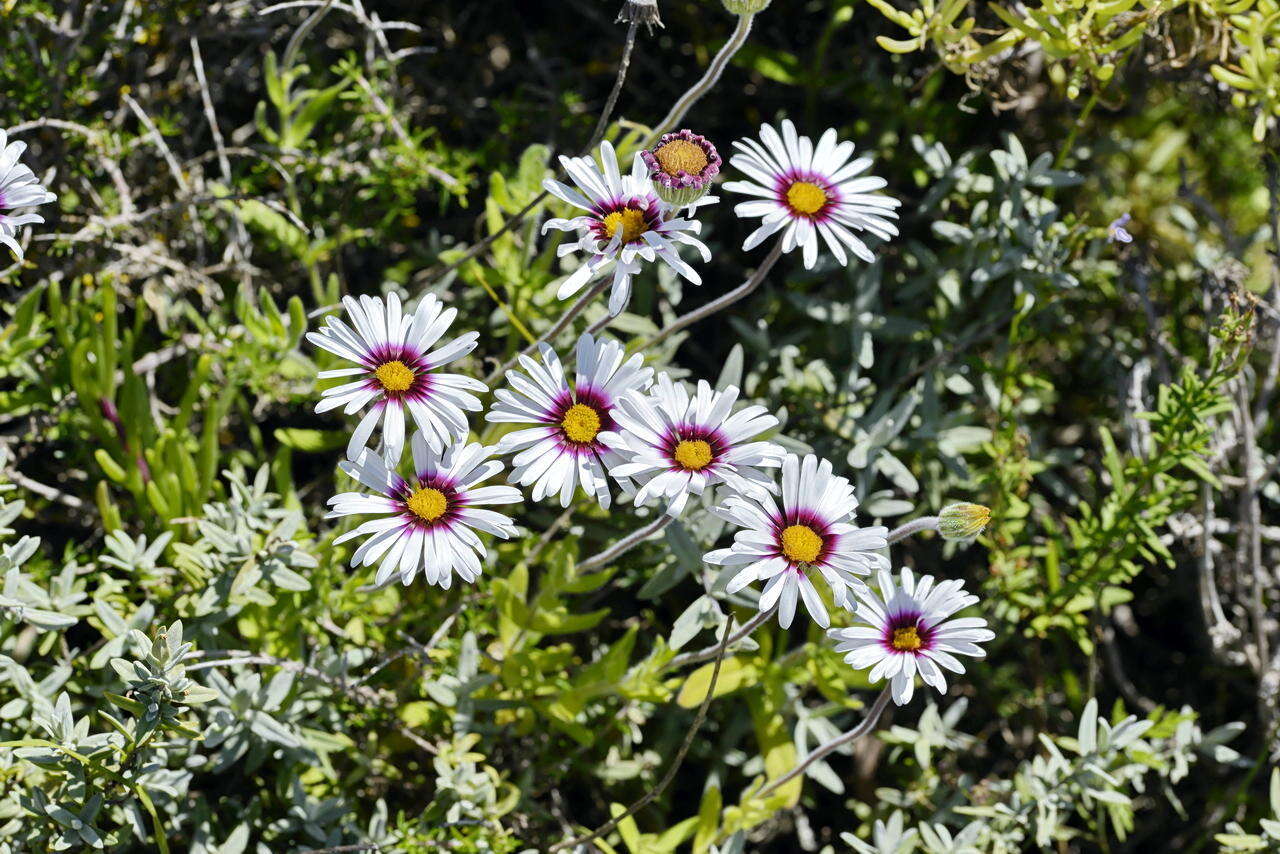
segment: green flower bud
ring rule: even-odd
[[[768,7],[772,0],[722,0],[724,7],[731,13],[737,15],[746,15],[758,13]]]
[[[991,512],[987,506],[971,503],[955,503],[944,508],[939,515],[938,530],[944,539],[955,542],[970,542],[981,534],[990,520]]]

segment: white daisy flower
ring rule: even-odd
[[[712,564],[744,567],[728,582],[727,591],[733,594],[754,581],[766,581],[758,607],[763,612],[779,606],[779,624],[786,629],[791,624],[799,598],[812,618],[824,628],[830,624],[828,613],[810,575],[816,571],[826,581],[838,606],[848,607],[847,587],[863,586],[859,576],[869,575],[873,569],[889,567],[888,559],[878,552],[887,548],[886,527],[860,528],[852,522],[858,503],[848,479],[833,475],[831,462],[809,455],[802,459],[791,453],[783,460],[781,506],[768,494],[757,497],[733,495],[713,512],[739,527],[732,547],[707,553],[705,560]]]
[[[644,506],[652,497],[668,501],[667,514],[678,517],[691,495],[698,495],[719,482],[740,493],[765,494],[775,488],[771,478],[759,469],[780,466],[784,449],[768,441],[748,441],[780,423],[764,406],[753,405],[731,414],[739,392],[734,386],[715,392],[707,382],[700,381],[692,398],[686,384],[674,382],[665,372],[650,395],[628,394],[614,413],[617,430],[601,434],[601,440],[618,450],[626,461],[611,468],[611,474],[618,478],[636,478],[643,483],[635,495],[635,504]]]
[[[978,645],[995,637],[982,618],[947,619],[953,614],[977,602],[978,598],[963,591],[963,582],[958,580],[935,582],[932,576],[924,575],[917,582],[910,570],[902,569],[901,587],[895,586],[892,575],[884,569],[878,573],[879,595],[865,585],[854,590],[858,600],[856,614],[866,625],[832,629],[827,634],[837,642],[836,651],[847,653],[844,660],[856,669],[872,668],[868,678],[873,682],[891,678],[893,700],[899,705],[909,702],[914,690],[914,678],[918,671],[924,682],[942,692],[946,686],[942,669],[964,674],[964,667],[955,655],[985,657],[985,651]]]
[[[867,231],[887,241],[899,232],[890,219],[896,219],[899,200],[871,193],[886,186],[886,180],[871,176],[858,177],[872,162],[868,156],[849,161],[854,149],[853,142],[838,142],[835,129],[827,129],[815,147],[808,137],[798,135],[790,119],[781,122],[781,134],[768,124],[760,127],[760,141],[746,139],[733,142],[736,151],[729,164],[746,174],[749,180],[727,182],[723,189],[760,198],[735,205],[735,215],[746,218],[759,217],[764,221],[744,242],[744,249],[750,250],[781,230],[784,253],[801,246],[806,269],[815,266],[819,249],[819,235],[841,265],[848,264],[846,248],[866,262],[874,262],[874,254],[854,232]]]
[[[357,459],[343,462],[339,468],[378,495],[350,491],[330,498],[328,518],[369,514],[380,515],[336,539],[334,544],[369,535],[352,556],[351,567],[368,566],[380,561],[374,583],[380,586],[396,575],[407,586],[421,569],[428,582],[449,589],[454,572],[467,583],[478,578],[486,549],[475,531],[482,531],[506,540],[517,532],[512,519],[482,506],[520,502],[520,490],[510,486],[477,486],[503,469],[502,463],[488,459],[496,449],[475,443],[451,445],[442,455],[431,449],[420,431],[411,440],[414,474],[407,480],[389,468],[383,457],[364,448]]]
[[[381,419],[384,450],[390,461],[398,460],[404,446],[406,408],[433,451],[440,453],[444,447],[469,435],[466,411],[480,411],[481,403],[471,392],[487,392],[486,384],[464,375],[437,372],[439,368],[474,350],[479,333],[469,332],[435,347],[456,316],[457,308],[445,309],[435,295],[424,296],[413,315],[403,314],[399,297],[392,293],[384,301],[368,296],[344,298],[343,304],[353,326],[336,317],[328,318],[326,327],[306,336],[312,344],[355,363],[359,366],[319,372],[319,378],[355,377],[359,379],[325,390],[315,411],[322,412],[341,407],[347,415],[373,404],[356,428],[347,447],[348,459],[355,459]]]
[[[567,507],[578,484],[606,509],[611,503],[607,471],[623,460],[602,437],[616,427],[612,413],[620,397],[630,392],[646,390],[652,383],[653,369],[643,367],[643,355],[637,354],[626,360],[624,348],[617,342],[601,342],[584,333],[576,344],[576,378],[571,387],[555,350],[544,344],[540,349],[541,363],[523,355],[520,360],[528,375],[513,371],[507,374],[511,390],[497,390],[495,403],[486,416],[487,421],[538,425],[507,434],[498,443],[498,454],[516,453],[509,481],[533,487],[532,498],[536,501],[558,493],[561,506]]]
[[[558,298],[567,299],[614,264],[609,308],[610,316],[619,314],[629,302],[632,276],[641,270],[641,261],[651,263],[658,258],[695,285],[702,283],[699,274],[678,256],[677,244],[687,244],[699,250],[704,262],[710,260],[710,250],[694,236],[701,228],[697,221],[673,217],[673,210],[657,196],[649,180],[649,170],[639,153],[634,157],[631,175],[621,176],[614,148],[607,141],[600,144],[601,171],[590,157],[561,157],[559,161],[578,189],[547,178],[542,186],[555,197],[587,212],[570,219],[549,219],[542,228],[578,232],[578,240],[561,245],[557,251],[560,257],[582,250],[589,258],[559,287]]]
[[[18,161],[27,146],[21,141],[8,142],[7,132],[0,128],[0,242],[9,247],[20,261],[23,256],[22,249],[16,238],[18,227],[45,222],[42,216],[32,213],[13,215],[4,212],[16,209],[32,207],[57,200],[56,195],[44,188],[30,168]]]

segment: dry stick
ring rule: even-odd
[[[923,531],[936,531],[938,527],[939,517],[935,516],[926,516],[911,521],[892,530],[886,537],[888,544],[894,544],[911,535]]]
[[[281,60],[280,67],[285,70],[292,68],[298,52],[303,41],[327,14],[334,3],[334,0],[325,0],[319,6],[292,35],[287,45]]]
[[[558,843],[548,850],[553,853],[568,848],[586,844],[612,831],[623,820],[631,816],[658,797],[673,780],[706,716],[706,712],[713,697],[724,655],[731,634],[727,631],[720,645],[705,697],[676,755],[659,783],[615,818],[588,834],[566,841]]]
[[[700,320],[742,299],[757,288],[782,254],[783,240],[779,237],[775,242],[772,250],[755,272],[743,284],[712,301],[677,318],[636,349],[642,350],[661,342],[671,335]]]
[[[145,128],[157,148],[160,152],[182,194],[187,196],[191,196],[191,188],[178,161],[158,128],[138,103],[130,95],[124,94],[123,100]],[[187,205],[196,239],[198,251],[203,263],[204,251],[204,229],[194,202]]]
[[[872,731],[879,720],[891,697],[891,688],[886,687],[877,698],[864,720],[855,728],[834,738],[812,751],[797,765],[784,775],[768,783],[758,792],[754,793],[753,798],[762,798],[801,774],[812,764],[840,747],[853,742]]]
[[[200,90],[206,120],[209,125],[217,156],[220,172],[228,190],[234,186],[229,159],[226,152],[225,141],[220,129],[205,71],[202,56],[197,39],[194,35],[189,38],[193,64]],[[242,278],[242,283],[248,286],[250,275],[246,262],[249,256],[247,249],[250,240],[247,228],[240,217],[232,217],[236,235],[236,242],[232,243],[235,252],[239,255]]]
[[[1270,660],[1265,620],[1263,566],[1261,548],[1261,529],[1259,488],[1256,477],[1260,468],[1254,423],[1247,388],[1243,382],[1237,382],[1237,405],[1241,423],[1242,465],[1245,483],[1240,499],[1240,516],[1244,524],[1239,551],[1252,576],[1252,594],[1249,603],[1258,655],[1260,674]],[[1267,721],[1269,709],[1261,708],[1263,719]]]

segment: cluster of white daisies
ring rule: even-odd
[[[715,491],[714,513],[738,527],[732,546],[706,554],[707,562],[730,568],[729,593],[762,583],[758,607],[788,628],[799,605],[824,629],[831,624],[818,579],[838,607],[849,609],[861,624],[829,631],[850,663],[890,682],[896,702],[908,701],[917,672],[929,684],[944,688],[942,671],[964,672],[956,654],[982,656],[978,643],[992,638],[982,619],[948,619],[977,600],[956,581],[917,580],[905,569],[897,585],[888,571],[886,528],[855,525],[856,498],[849,480],[835,474],[829,461],[791,454],[764,437],[780,423],[763,405],[738,406],[738,388],[714,389],[704,380],[691,385],[645,367],[642,354],[627,355],[621,343],[582,334],[575,347],[572,382],[556,350],[541,342],[536,358],[522,355],[484,416],[487,422],[515,426],[492,446],[469,441],[469,413],[482,411],[482,381],[442,370],[477,347],[477,332],[445,338],[458,312],[427,294],[410,314],[394,294],[382,301],[368,296],[344,299],[347,321],[333,316],[309,341],[353,364],[319,374],[347,381],[324,391],[316,411],[363,412],[339,467],[369,491],[341,493],[330,499],[331,516],[371,515],[337,542],[364,537],[352,556],[352,566],[376,567],[375,584],[410,583],[420,571],[430,583],[449,588],[455,574],[469,583],[479,576],[486,551],[481,532],[505,539],[517,531],[512,518],[490,508],[523,500],[516,485],[483,485],[505,468],[495,457],[510,457],[509,483],[528,488],[534,501],[553,498],[567,508],[579,490],[608,509],[615,489],[637,506],[656,504],[671,518],[683,513],[690,499]],[[641,264],[661,260],[690,282],[699,283],[698,273],[678,255],[682,244],[709,258],[692,213],[717,199],[705,195],[722,162],[713,145],[699,135],[683,131],[663,136],[654,148],[636,155],[629,175],[622,175],[612,145],[601,144],[599,158],[560,158],[575,187],[548,180],[545,189],[582,213],[543,226],[576,234],[558,253],[584,252],[586,258],[558,289],[562,299],[611,276],[610,316],[624,310]],[[780,233],[783,251],[801,248],[806,267],[815,265],[821,242],[842,265],[851,254],[874,260],[859,232],[890,238],[898,200],[875,194],[885,180],[863,176],[870,158],[851,159],[854,146],[828,130],[815,145],[785,120],[779,130],[763,125],[759,140],[741,140],[730,163],[747,177],[724,188],[753,197],[734,209],[739,216],[763,220],[745,242],[747,250]],[[409,432],[412,469],[402,475],[400,465]],[[876,573],[878,593],[862,580]]]

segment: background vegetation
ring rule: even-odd
[[[32,147],[24,158],[60,197],[29,235],[26,262],[0,267],[0,520],[0,851],[508,851],[543,848],[605,822],[660,782],[708,687],[717,628],[755,612],[751,590],[730,597],[702,557],[722,531],[703,505],[624,558],[582,573],[576,564],[646,521],[626,508],[524,506],[521,538],[501,544],[475,587],[368,590],[322,515],[350,423],[313,412],[321,355],[299,341],[346,294],[439,294],[482,339],[466,370],[483,376],[560,316],[554,241],[538,236],[545,200],[490,244],[481,242],[537,196],[558,155],[585,148],[613,84],[628,30],[611,2],[65,2],[0,2],[0,125]],[[1280,230],[1280,9],[1273,0],[1027,0],[773,0],[715,87],[683,121],[721,146],[783,116],[814,136],[830,125],[870,153],[903,206],[902,235],[870,266],[804,268],[788,255],[750,298],[646,350],[652,366],[730,384],[785,415],[785,442],[826,455],[857,482],[865,523],[897,524],[960,499],[989,504],[993,522],[977,544],[961,548],[926,535],[895,548],[895,563],[967,581],[998,638],[944,698],[922,692],[867,737],[763,797],[756,792],[819,743],[856,724],[873,694],[803,619],[786,632],[769,622],[724,660],[706,720],[669,788],[593,845],[602,852],[1274,850],[1280,843],[1276,694],[1280,691],[1280,407]],[[631,149],[701,74],[737,23],[716,0],[658,0],[665,28],[640,30],[608,136]],[[728,201],[701,213],[713,257],[699,289],[649,270],[611,334],[636,347],[675,315],[733,288],[758,262]],[[1106,224],[1128,211],[1133,244],[1108,243]]]

